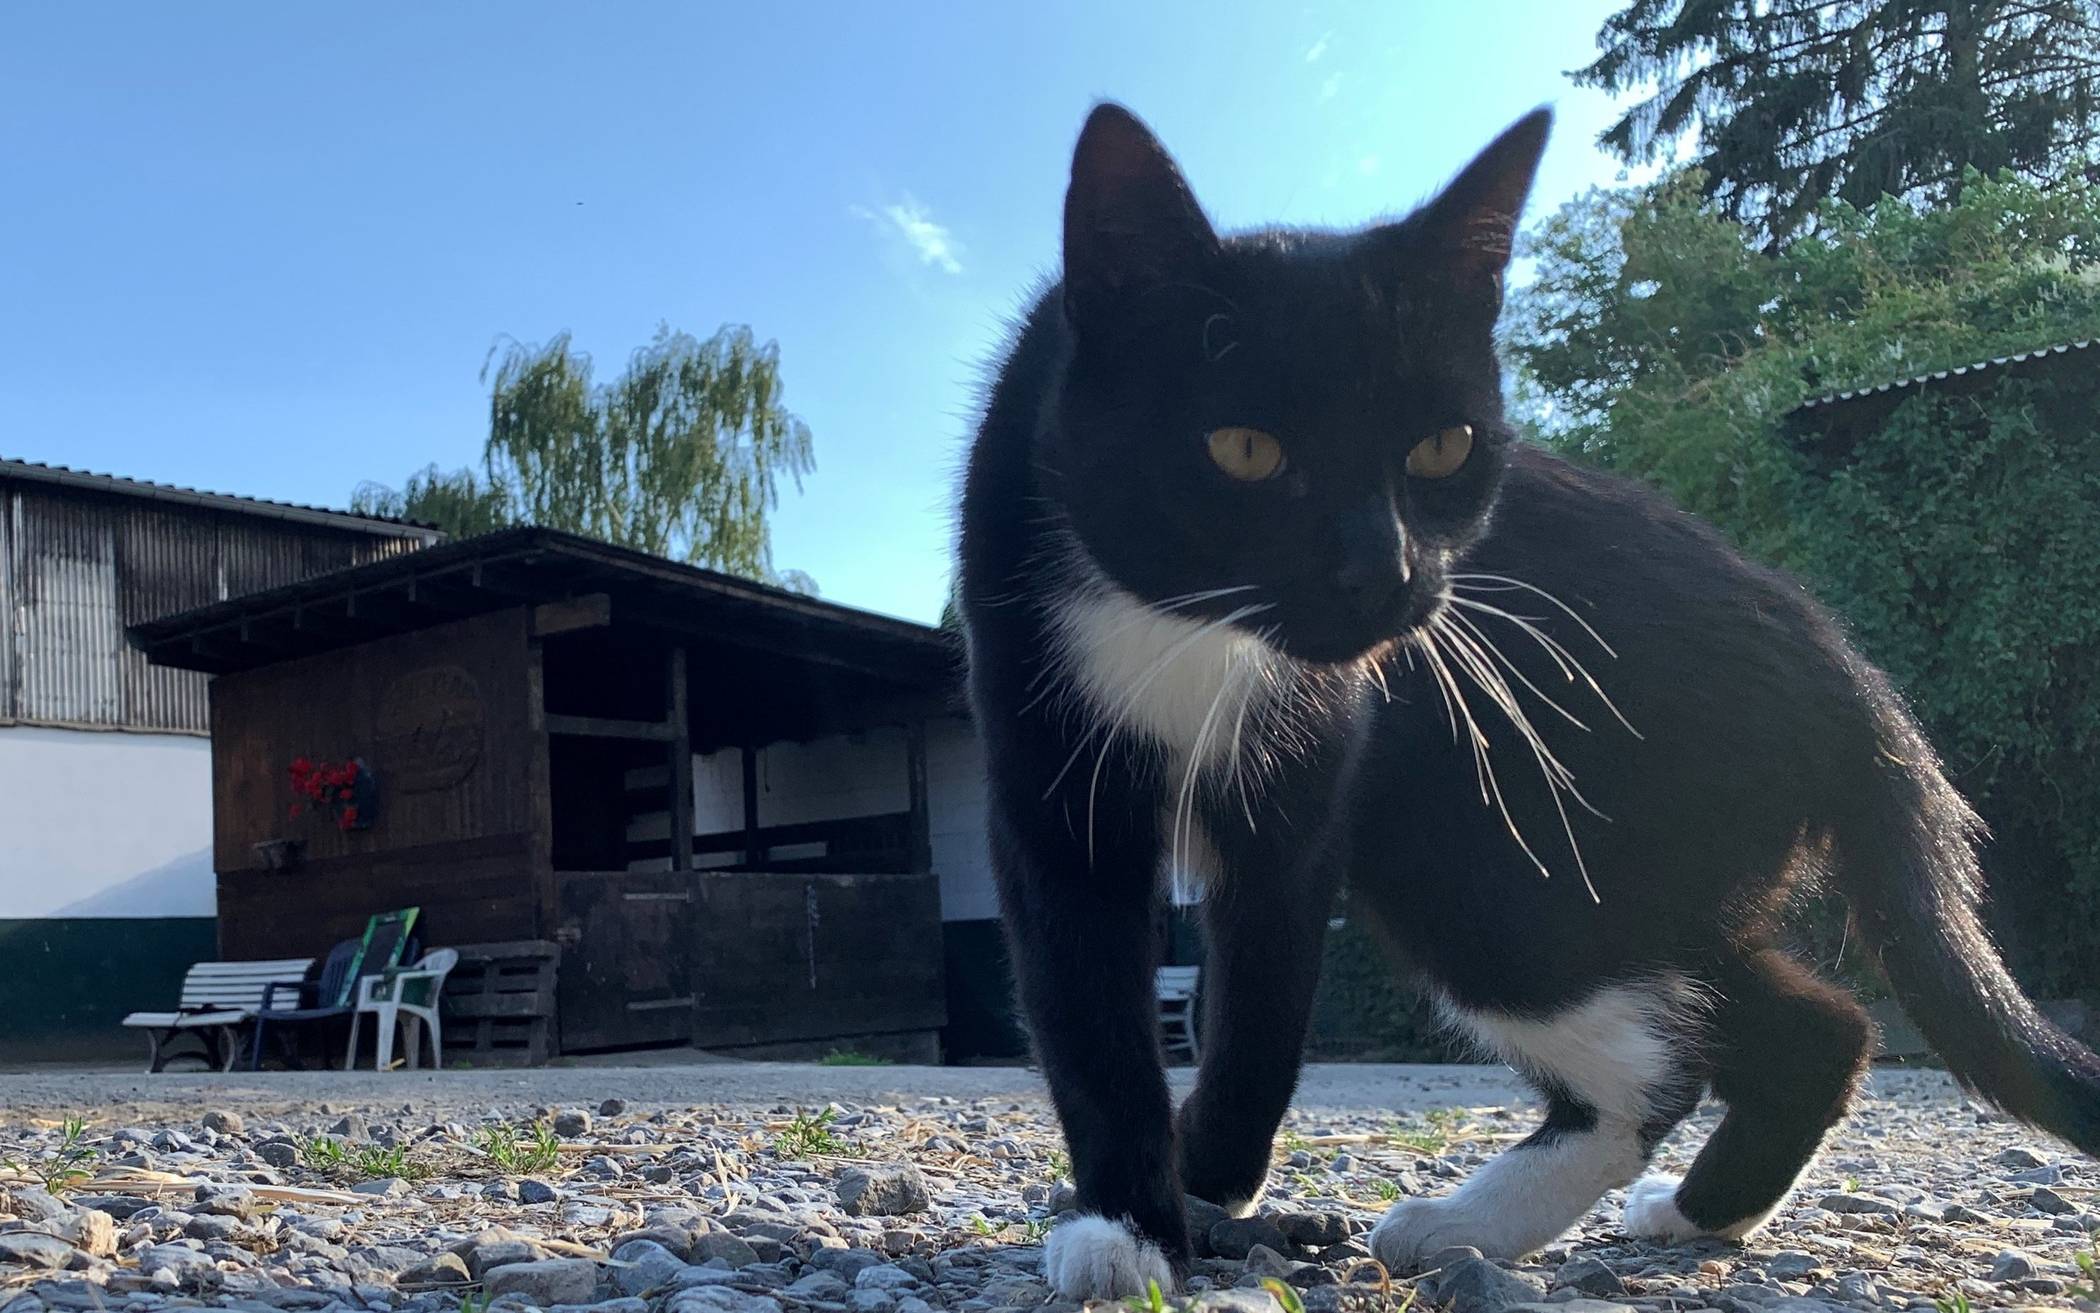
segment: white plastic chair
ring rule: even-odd
[[[1156,969],[1156,988],[1160,1022],[1164,1032],[1164,1044],[1167,1051],[1185,1050],[1191,1063],[1199,1058],[1195,1021],[1195,1009],[1201,968],[1190,966],[1166,966]]]
[[[442,1045],[439,1005],[446,977],[459,961],[457,950],[434,949],[413,966],[362,978],[352,1021],[345,1064],[346,1070],[354,1064],[362,1016],[369,1012],[375,1015],[376,1037],[376,1070],[385,1071],[391,1067],[396,1029],[405,1013],[407,1020],[406,1064],[411,1070],[419,1066],[422,1028],[428,1026],[434,1068],[442,1068]]]

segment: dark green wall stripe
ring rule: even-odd
[[[14,1058],[57,1059],[84,1053],[143,1056],[147,1047],[141,1035],[121,1028],[121,1018],[134,1010],[170,1010],[178,1000],[184,973],[194,962],[216,958],[216,921],[211,917],[130,919],[0,919],[0,1052]]]

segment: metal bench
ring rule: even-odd
[[[186,974],[177,1010],[133,1013],[123,1019],[123,1026],[147,1030],[150,1048],[149,1073],[161,1073],[172,1059],[195,1058],[218,1070],[230,1070],[240,1051],[239,1031],[262,1006],[271,988],[287,984],[297,987],[313,966],[313,958],[195,963]],[[170,1049],[178,1040],[192,1040],[196,1051]]]

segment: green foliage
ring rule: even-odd
[[[777,1156],[784,1158],[807,1158],[822,1155],[843,1155],[849,1146],[835,1135],[831,1128],[835,1113],[827,1107],[814,1115],[797,1114],[776,1137],[773,1147]]]
[[[35,1177],[49,1194],[57,1195],[74,1188],[92,1177],[92,1165],[100,1156],[100,1151],[84,1144],[87,1123],[79,1117],[67,1117],[62,1124],[59,1144],[45,1156],[23,1163],[0,1157],[0,1164],[24,1175]]]
[[[1889,200],[1867,209],[1830,205],[1816,230],[1772,255],[1703,197],[1696,177],[1580,199],[1544,224],[1532,242],[1540,276],[1514,299],[1509,349],[1524,373],[1518,397],[1534,435],[1553,446],[1652,481],[1759,557],[1794,570],[1850,622],[1860,643],[1911,697],[1959,785],[1998,835],[1990,867],[1998,927],[2032,988],[2100,989],[2100,584],[2100,444],[2088,368],[2003,380],[1980,394],[1912,396],[1866,431],[1823,443],[1789,415],[1805,398],[2100,333],[2100,189],[2075,179],[2052,186],[1972,177],[1957,203],[1929,210]]]
[[[1961,192],[1969,168],[1991,175],[2005,168],[2038,180],[2082,164],[2100,120],[2100,28],[2089,0],[1825,0],[1820,3],[1770,3],[1765,0],[1629,0],[1598,33],[1599,58],[1573,75],[1577,82],[1617,93],[1646,92],[1601,138],[1600,144],[1630,163],[1652,160],[1687,142],[1706,191],[1728,217],[1757,223],[1768,239],[1786,239],[1804,228],[1827,197],[1869,207],[1885,195],[1944,202]]]
[[[514,343],[491,354],[481,376],[490,386],[490,425],[481,469],[446,472],[433,466],[411,476],[401,490],[368,483],[357,490],[352,505],[361,510],[428,521],[459,537],[517,524],[539,524],[813,593],[807,574],[772,571],[768,520],[782,488],[815,468],[809,429],[783,403],[777,344],[758,342],[748,327],[727,326],[703,341],[665,325],[610,383],[596,382],[592,360],[561,334],[542,347]]]
[[[426,1164],[410,1157],[405,1146],[352,1145],[334,1137],[322,1135],[299,1140],[301,1156],[309,1167],[329,1175],[357,1179],[399,1178],[405,1180],[418,1180],[430,1174]]]
[[[1326,936],[1308,1047],[1317,1058],[1374,1061],[1443,1061],[1455,1056],[1432,1004],[1410,988],[1390,954],[1369,933],[1360,917],[1352,915]]]
[[[553,1170],[560,1163],[560,1140],[549,1122],[539,1121],[527,1128],[502,1125],[483,1128],[479,1135],[477,1146],[497,1170],[507,1175],[529,1175]]]
[[[833,1050],[818,1061],[820,1066],[835,1067],[875,1067],[893,1065],[890,1059],[850,1050]]]

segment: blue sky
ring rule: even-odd
[[[9,7],[0,34],[0,454],[268,497],[342,505],[358,482],[477,462],[486,420],[479,366],[500,336],[536,343],[566,329],[608,376],[662,319],[699,335],[738,321],[779,342],[787,400],[814,431],[819,469],[776,513],[775,564],[810,572],[826,597],[918,619],[937,615],[947,573],[954,482],[983,373],[1027,287],[1055,267],[1058,211],[1070,144],[1092,100],[1121,99],[1161,132],[1221,227],[1277,222],[1353,224],[1415,204],[1511,118],[1542,102],[1562,111],[1532,214],[1618,174],[1591,144],[1612,103],[1566,83],[1615,0],[1489,0],[1308,5],[1184,0],[1081,4],[787,5],[449,3],[439,4],[41,5]]]

